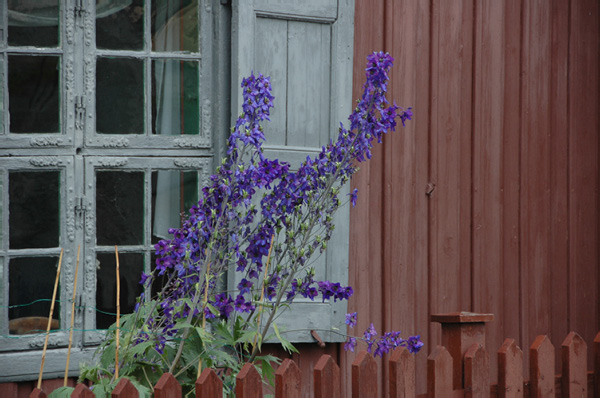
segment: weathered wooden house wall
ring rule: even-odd
[[[385,139],[369,163],[363,164],[354,184],[359,190],[359,203],[351,212],[350,284],[356,289],[349,309],[359,311],[359,332],[373,322],[379,330],[401,330],[405,335],[421,333],[428,351],[418,356],[419,379],[424,381],[426,354],[440,342],[440,326],[429,322],[430,314],[463,310],[496,314],[487,331],[489,351],[496,352],[505,337],[513,337],[524,347],[539,334],[548,334],[556,346],[569,330],[577,330],[587,342],[592,340],[600,325],[599,218],[599,2],[595,0],[548,1],[482,0],[356,0],[354,91],[356,98],[362,85],[365,55],[380,48],[395,56],[390,96],[403,106],[413,106],[414,121]],[[343,355],[349,372],[350,355]]]

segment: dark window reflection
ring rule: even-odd
[[[144,243],[144,207],[145,202],[144,187],[144,172],[105,171],[97,171],[96,176],[96,187],[97,245],[138,245]]]
[[[55,56],[25,56],[16,55],[8,57],[8,82],[10,125],[10,131],[14,133],[46,133],[59,132],[59,58]]]
[[[96,314],[96,327],[99,329],[106,329],[116,321],[116,315],[111,315],[116,313],[116,258],[114,253],[98,253],[97,258],[98,262],[96,294],[96,306],[99,311]],[[143,254],[137,253],[119,253],[120,295],[120,308],[121,314],[133,313],[137,297],[143,292],[143,288],[140,284],[141,274],[144,268],[144,259]]]
[[[199,106],[199,92],[198,69],[199,63],[194,61],[164,60],[155,60],[152,64],[153,69],[152,90],[152,117],[153,133],[164,135],[198,134],[200,121]]]
[[[60,182],[60,171],[39,172],[23,171],[11,171],[9,175],[9,245],[11,249],[40,248],[58,247],[60,226],[59,217],[59,208],[60,196],[59,192]]]
[[[103,49],[120,50],[143,50],[144,12],[144,0],[134,0],[124,4],[131,3],[123,7],[118,4],[111,6],[107,1],[97,0],[96,3],[97,12],[96,27],[96,42],[97,48]]]
[[[151,32],[153,40],[153,51],[158,51],[173,52],[177,51],[198,52],[199,48],[198,31],[199,33],[198,10],[198,0],[156,0],[152,2],[152,13]]]
[[[11,259],[9,265],[9,305],[14,307],[9,309],[9,328],[10,334],[23,334],[40,332],[46,330],[58,264],[58,259],[54,257],[26,257]],[[56,301],[53,313],[52,329],[58,329],[59,325],[60,303]],[[57,294],[61,291],[59,286]]]
[[[99,58],[97,62],[96,105],[97,116],[96,125],[98,133],[117,134],[144,134],[144,84],[143,61],[129,58]]]
[[[9,46],[57,47],[59,35],[59,0],[8,0],[8,42]]]

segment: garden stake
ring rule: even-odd
[[[70,356],[72,344],[73,329],[74,323],[75,305],[75,301],[77,285],[77,280],[78,270],[80,255],[80,246],[79,244],[78,249],[76,263],[76,267],[74,279],[74,283],[72,299],[71,319],[70,323],[70,327],[68,348],[66,364],[64,378],[64,387],[68,386],[67,385],[68,372],[70,360]]]
[[[268,270],[270,262],[271,254],[274,238],[274,234],[272,234],[268,253],[267,260],[265,267],[265,271],[263,281],[263,286],[259,303],[259,305],[262,305],[264,298],[266,288],[265,286],[267,275]],[[257,316],[257,328],[260,329],[260,324],[262,311],[260,311]],[[254,339],[253,344],[253,352],[255,351],[255,347],[257,343],[258,334],[257,334]]]
[[[208,300],[209,279],[210,267],[210,261],[207,265],[206,278],[206,284],[204,297],[204,301],[202,309],[203,313],[202,314],[202,327],[204,331],[206,327],[206,314],[204,310],[206,308]],[[201,373],[202,367],[202,358],[200,358],[198,366],[197,378],[199,378]]]
[[[54,288],[52,298],[49,316],[48,321],[46,334],[41,363],[39,375],[38,379],[37,388],[41,390],[41,385],[46,352],[47,348],[52,319],[57,289],[58,286],[61,267],[64,249],[61,249]]]
[[[117,293],[116,302],[116,339],[115,362],[115,379],[119,379],[119,348],[120,326],[120,285],[119,264],[118,248],[115,244],[116,268],[116,295]]]

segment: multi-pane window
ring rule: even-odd
[[[67,345],[77,252],[80,247],[75,322],[75,347],[98,343],[104,329],[114,322],[116,305],[115,246],[119,249],[122,312],[131,312],[141,289],[140,274],[151,270],[154,262],[153,243],[169,236],[168,229],[180,225],[181,216],[195,202],[219,152],[214,148],[213,131],[230,123],[225,118],[230,96],[221,94],[215,107],[215,87],[222,79],[214,71],[226,67],[211,56],[214,48],[227,48],[228,37],[216,38],[214,32],[223,30],[219,23],[226,8],[211,10],[212,1],[184,0],[25,0],[0,0],[0,354],[8,364],[11,352],[42,348],[43,335],[33,333],[46,329],[60,253],[64,249],[57,299],[51,324],[50,357]],[[10,367],[2,367],[2,377],[10,377]],[[25,377],[21,368],[12,378]]]

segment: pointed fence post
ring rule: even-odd
[[[260,375],[252,363],[246,363],[242,368],[242,369],[236,377],[236,385],[235,390],[236,394],[236,398],[262,398],[262,381]]]
[[[490,398],[490,372],[489,355],[480,344],[474,344],[466,351],[464,360],[465,372],[465,398]]]
[[[427,360],[427,398],[442,398],[451,397],[453,393],[453,359],[446,348],[438,345],[431,353]]]
[[[594,348],[594,359],[593,363],[594,369],[594,387],[593,396],[600,396],[600,333],[599,331],[593,342]]]
[[[498,351],[498,398],[523,398],[523,355],[522,351],[517,345],[514,339],[506,339]]]
[[[563,342],[561,348],[562,378],[562,394],[564,398],[587,397],[587,389],[588,385],[587,376],[587,345],[580,335],[574,332],[570,332]]]
[[[442,329],[442,344],[448,351],[453,359],[454,372],[453,379],[453,388],[457,390],[464,387],[463,377],[464,359],[464,355],[469,347],[474,343],[481,344],[485,349],[485,323],[493,320],[495,315],[466,312],[453,312],[455,313],[437,314],[431,316],[431,321],[441,323]]]
[[[117,384],[111,395],[112,398],[139,398],[139,394],[137,390],[133,385],[129,379],[122,378]]]
[[[414,398],[416,394],[415,363],[414,355],[409,352],[404,346],[395,350],[394,351],[389,361],[389,386],[390,398]]]
[[[32,398],[47,398],[47,396],[44,391],[38,388],[36,388],[30,393],[29,397]]]
[[[555,393],[555,352],[554,347],[547,336],[540,334],[535,340],[530,349],[530,397],[535,398],[554,397]]]
[[[325,354],[320,357],[313,370],[314,380],[314,398],[341,398],[340,385],[340,369],[333,359],[330,355]]]
[[[285,359],[275,373],[275,398],[301,398],[301,373],[296,363],[290,359]]]
[[[154,398],[181,398],[182,394],[182,390],[181,386],[175,378],[171,373],[164,373],[161,377],[157,383],[154,388]]]
[[[365,351],[361,351],[352,364],[352,398],[368,398],[377,396],[377,364],[372,355]]]
[[[196,398],[222,398],[223,394],[223,385],[222,381],[218,376],[214,370],[210,368],[205,368],[202,372],[200,376],[197,380],[195,384]]]
[[[95,398],[95,395],[86,385],[82,384],[77,384],[74,390],[71,394],[71,398]]]

